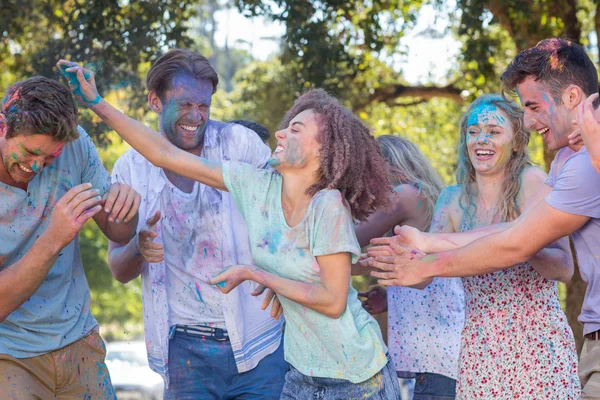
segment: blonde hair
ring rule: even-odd
[[[433,216],[435,205],[444,185],[440,177],[427,159],[417,146],[408,140],[395,135],[382,135],[376,138],[384,158],[387,162],[389,166],[391,174],[391,182],[394,187],[403,184],[408,184],[413,185],[419,189],[419,194],[422,195],[426,202],[426,220],[429,225]]]
[[[529,132],[524,125],[523,112],[514,102],[498,94],[488,94],[480,97],[471,104],[466,112],[461,118],[460,127],[459,158],[457,173],[457,182],[461,188],[460,205],[470,226],[477,207],[473,201],[474,195],[472,185],[475,181],[475,170],[469,158],[467,142],[467,133],[469,117],[474,110],[486,104],[492,105],[503,111],[508,117],[514,132],[512,143],[513,152],[505,168],[506,174],[502,187],[503,196],[498,208],[498,214],[503,222],[511,221],[517,218],[521,212],[517,200],[521,185],[520,176],[524,169],[532,164],[528,154]]]

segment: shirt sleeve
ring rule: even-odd
[[[228,161],[224,161],[222,165],[223,180],[237,207],[247,222],[252,212],[262,210],[266,202],[270,184],[274,173],[260,169],[252,165],[242,162]]]
[[[253,131],[243,126],[235,124],[229,124],[228,128],[232,137],[230,142],[229,159],[232,161],[238,161],[250,164],[257,168],[265,168],[271,156],[271,149],[263,143],[259,136]]]
[[[352,259],[352,263],[356,263],[361,253],[361,250],[355,233],[353,220],[349,209],[345,204],[339,191],[335,190],[324,190],[315,195],[315,212],[311,237],[311,252],[313,256],[320,256],[346,252],[351,253]]]
[[[555,184],[552,191],[546,197],[547,203],[553,207],[561,211],[573,214],[585,216],[592,218],[600,218],[600,176],[592,166],[588,153],[581,149],[580,153],[568,160],[557,175]]]
[[[131,186],[131,153],[127,152],[117,159],[112,171],[111,178],[111,183],[122,183],[126,185]]]
[[[74,148],[77,159],[77,163],[81,166],[81,183],[90,182],[94,188],[99,190],[102,196],[108,189],[111,182],[110,175],[102,163],[92,140],[86,132],[78,125],[78,129],[80,137],[74,142]]]

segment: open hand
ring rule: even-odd
[[[101,202],[102,200],[98,189],[92,189],[91,183],[85,183],[76,186],[66,192],[60,200],[56,204],[52,212],[50,224],[47,229],[53,239],[57,240],[63,248],[74,240],[85,222],[102,210]]]
[[[127,185],[119,183],[114,183],[109,188],[107,192],[103,197],[104,208],[105,212],[109,214],[109,221],[112,222],[118,223],[122,222],[127,223],[133,219],[137,213],[139,208],[141,197],[134,189]]]
[[[389,248],[393,251],[393,255],[385,256],[377,256],[369,260],[369,266],[379,271],[371,271],[371,276],[378,278],[378,283],[387,286],[403,286],[420,289],[424,289],[432,282],[433,278],[427,277],[425,273],[428,263],[422,260],[427,255],[415,249],[396,245]]]

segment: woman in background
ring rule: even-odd
[[[388,311],[388,348],[396,367],[397,376],[401,379],[403,398],[417,400],[434,399],[454,399],[458,367],[461,331],[464,323],[464,296],[461,278],[438,278],[424,290],[392,286],[387,289],[380,285],[370,287],[368,291],[358,294],[367,298],[363,303],[366,310],[373,315]],[[379,210],[357,226],[356,231],[361,247],[368,245],[370,240],[384,235],[396,226],[409,226],[425,231],[429,229],[438,197],[443,188],[442,180],[418,147],[406,139],[393,135],[382,135],[376,139],[388,164],[394,189],[393,209],[389,211]],[[439,223],[431,227],[434,232],[440,229]],[[414,397],[412,397],[411,383],[414,378]]]

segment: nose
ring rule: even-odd
[[[486,132],[482,131],[478,134],[476,141],[476,143],[481,144],[485,144],[489,143],[489,138]]]
[[[35,173],[39,173],[44,167],[45,165],[45,161],[46,161],[44,157],[36,157],[30,165],[30,167]]]
[[[279,140],[279,139],[283,139],[285,136],[285,130],[280,130],[275,133],[275,137]]]
[[[188,112],[187,116],[190,121],[197,121],[203,118],[199,108],[197,107],[190,107]]]
[[[531,114],[531,112],[526,109],[525,108],[524,115],[524,125],[527,130],[532,130],[534,127],[536,121],[535,120]]]

